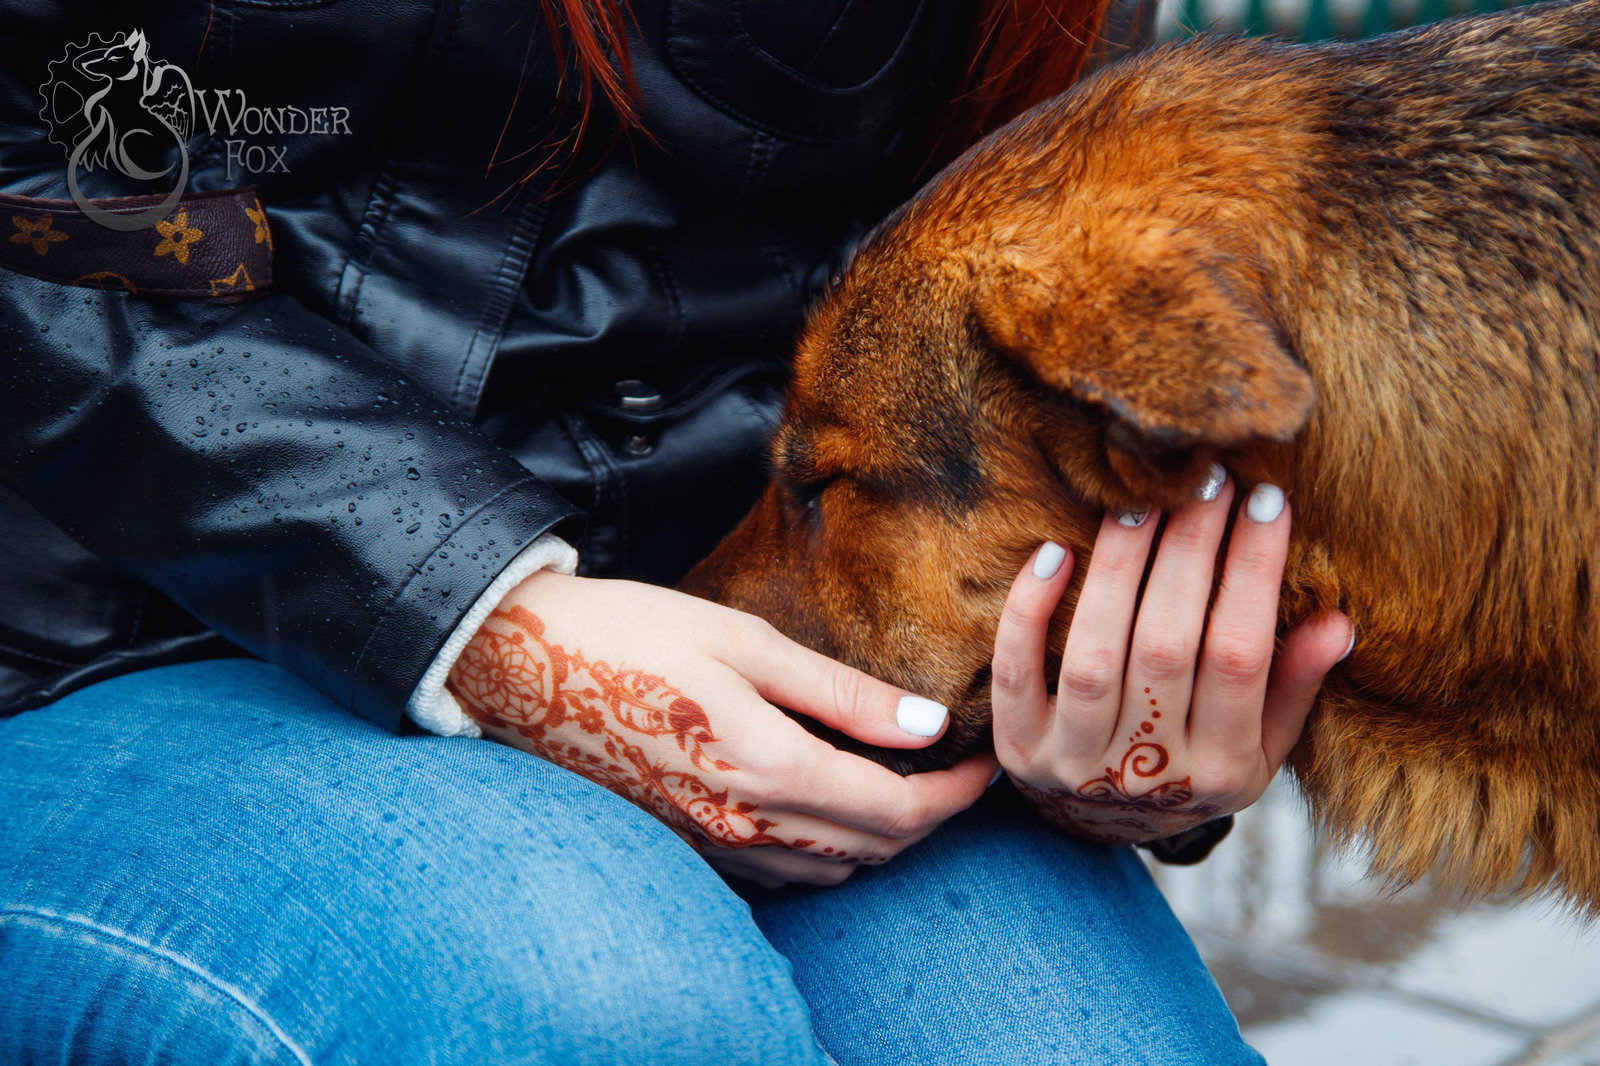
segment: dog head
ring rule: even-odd
[[[1172,508],[1190,497],[1218,458],[1246,482],[1307,421],[1315,390],[1277,329],[1253,263],[1220,211],[1189,198],[1174,199],[1098,152],[1091,164],[1063,166],[1073,132],[1058,108],[1035,113],[958,161],[867,241],[831,296],[812,314],[798,348],[785,414],[771,444],[772,480],[752,512],[685,581],[684,589],[760,615],[801,643],[950,706],[953,725],[937,745],[923,751],[872,753],[902,771],[943,765],[988,743],[990,659],[995,627],[1009,586],[1029,553],[1045,538],[1070,546],[1084,565],[1103,511]],[[1077,587],[1076,578],[1056,619],[1051,647],[1060,650]]]

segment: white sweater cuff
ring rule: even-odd
[[[534,541],[515,557],[477,600],[451,635],[416,687],[407,705],[407,714],[421,728],[438,735],[479,737],[483,734],[478,724],[464,712],[455,698],[445,687],[445,681],[462,652],[489,615],[512,588],[534,573],[546,569],[569,575],[575,572],[578,556],[574,547],[552,534],[545,534]]]

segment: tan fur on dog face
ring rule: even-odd
[[[1439,866],[1465,892],[1554,889],[1587,908],[1600,907],[1600,607],[1593,581],[1600,530],[1600,67],[1600,2],[1516,11],[1363,44],[1302,48],[1241,41],[1189,43],[1113,68],[1011,125],[951,166],[871,240],[802,338],[787,416],[773,447],[777,476],[758,507],[687,585],[768,617],[798,639],[952,706],[959,727],[925,757],[943,762],[986,741],[988,652],[1005,590],[1030,550],[1049,537],[1086,554],[1102,508],[1170,507],[1184,501],[1217,458],[1245,485],[1268,479],[1288,490],[1296,511],[1282,622],[1338,606],[1357,624],[1357,653],[1332,676],[1293,764],[1317,814],[1335,835],[1365,839],[1378,869],[1404,881]],[[1060,648],[1076,581],[1053,634]],[[884,756],[905,770],[922,755]]]

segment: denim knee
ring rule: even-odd
[[[0,911],[0,971],[6,974],[6,995],[0,998],[0,1062],[70,1061],[77,1066],[114,1066],[131,1061],[264,1066],[307,1066],[311,1060],[290,1035],[246,996],[190,961],[82,919],[31,908],[15,907]]]
[[[280,1033],[315,1062],[817,1063],[808,1013],[783,960],[757,931],[744,904],[679,840],[653,819],[598,787],[531,757],[484,741],[390,735],[351,718],[280,670],[237,660],[167,668],[98,685],[42,710],[0,722],[0,789],[19,800],[0,824],[0,910],[52,914],[114,940],[50,948],[39,985],[46,997],[86,995],[82,972],[101,970],[118,983],[153,965],[127,945],[190,964],[161,991],[209,1005],[222,987],[237,994],[212,1013],[245,1033],[235,1041],[265,1063],[284,1052],[259,1033]],[[129,1023],[117,1035],[138,1048],[169,1037]],[[4,943],[30,957],[44,950],[33,929]],[[159,1021],[171,1032],[197,1023],[175,1007]]]

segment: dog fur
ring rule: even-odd
[[[873,754],[903,772],[941,765],[988,744],[988,657],[1006,590],[1029,552],[1046,537],[1072,546],[1081,563],[1051,633],[1057,655],[1102,510],[1179,507],[1219,460],[1246,490],[1261,480],[1284,486],[1295,509],[1281,625],[1337,607],[1356,624],[1356,653],[1329,676],[1291,766],[1320,824],[1339,840],[1363,842],[1375,870],[1401,883],[1431,873],[1464,895],[1555,893],[1591,914],[1600,909],[1600,505],[1600,0],[1578,0],[1456,20],[1354,44],[1299,45],[1205,36],[1114,64],[975,145],[874,233],[802,334],[784,420],[773,441],[774,478],[752,512],[684,586],[766,617],[798,640],[952,707],[950,733],[927,752]]]

